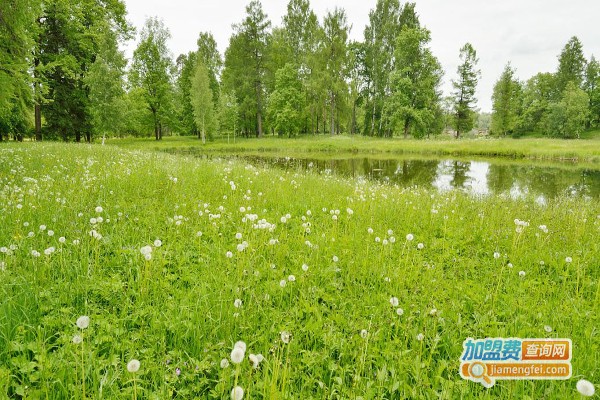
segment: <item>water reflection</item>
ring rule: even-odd
[[[317,159],[302,159],[286,157],[253,157],[242,158],[255,164],[274,166],[291,170],[311,170],[326,174],[333,173],[348,177],[360,177],[397,184],[404,187],[417,186],[445,191],[455,189],[462,190],[475,195],[508,195],[514,198],[534,195],[541,202],[562,195],[600,198],[600,169],[589,169],[572,166],[551,166],[528,163],[507,164],[482,161],[399,159],[385,160],[366,158],[334,159],[321,160]]]

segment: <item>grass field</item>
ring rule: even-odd
[[[361,136],[304,136],[290,139],[269,136],[260,139],[252,138],[236,138],[235,143],[233,137],[220,137],[204,145],[195,137],[165,137],[161,142],[150,139],[111,139],[107,143],[130,149],[149,149],[179,151],[183,149],[198,153],[256,153],[260,153],[315,154],[321,153],[354,154],[419,155],[464,157],[479,156],[518,159],[552,160],[557,161],[568,160],[591,163],[600,163],[600,133],[588,132],[585,140],[573,140],[534,138],[513,139],[509,138],[450,139],[438,138],[430,140],[404,140],[399,138],[389,139],[372,138]]]
[[[575,383],[581,378],[600,383],[600,240],[600,203],[577,198],[559,198],[541,206],[532,199],[474,198],[457,192],[439,193],[327,176],[261,169],[236,161],[217,161],[109,146],[42,143],[0,144],[0,398],[23,399],[224,399],[239,385],[248,399],[578,399]],[[469,337],[571,338],[573,342],[573,378],[565,381],[500,381],[491,389],[461,379],[458,373],[463,341]],[[312,147],[308,140],[244,140],[247,147],[295,143]],[[320,139],[318,147],[346,146],[347,138]],[[575,150],[589,161],[599,155],[597,147]],[[188,146],[192,139],[172,139],[156,146]],[[127,365],[132,360],[140,360],[139,372],[129,372]],[[561,148],[540,150],[549,155],[567,151]],[[223,142],[207,145],[208,149],[228,148]],[[233,345],[240,340],[246,344],[245,353]],[[394,145],[381,145],[383,151],[396,152]],[[371,141],[361,139],[356,146],[370,146]]]

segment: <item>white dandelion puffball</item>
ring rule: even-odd
[[[226,257],[228,258],[232,258],[233,257],[233,253],[231,251],[227,251],[226,253]]]
[[[140,248],[140,253],[144,256],[152,253],[152,247],[150,246],[143,246],[145,247]]]
[[[290,333],[286,332],[287,331],[282,331],[280,335],[281,339],[283,343],[288,344],[290,341],[291,337]]]
[[[593,384],[586,380],[582,379],[577,382],[576,387],[580,394],[584,396],[590,397],[594,395],[595,393],[595,388]]]
[[[242,239],[242,233],[238,233],[240,232],[236,233],[235,238],[238,240]]]
[[[78,344],[82,343],[83,339],[82,336],[81,336],[77,334],[73,336],[72,342],[77,345]]]
[[[572,261],[572,257],[566,257],[565,260],[566,263],[571,263]]]
[[[414,239],[414,235],[409,233],[409,234],[406,235],[406,240],[408,241],[412,241]]]
[[[135,373],[139,371],[140,365],[140,361],[136,359],[133,359],[128,362],[127,367],[128,372],[133,373]]]
[[[525,271],[520,271],[519,274],[520,277],[525,277],[526,274]]]
[[[234,344],[234,348],[240,348],[245,352],[247,348],[246,343],[243,341],[238,341]]]
[[[254,369],[258,368],[260,362],[258,359],[257,355],[253,354],[250,354],[248,358],[252,365],[253,370]]]
[[[366,329],[362,329],[360,333],[360,336],[364,339],[366,339],[368,335],[368,331]]]
[[[234,400],[242,400],[244,396],[244,390],[239,386],[237,386],[233,388],[231,394],[231,399]]]
[[[288,280],[290,282],[294,282],[296,279],[294,275],[289,275]]]
[[[399,301],[397,297],[391,297],[389,301],[392,306],[393,307],[397,307],[399,303]]]
[[[500,253],[496,252],[494,252],[493,255],[494,259],[496,259],[500,258]]]
[[[546,326],[545,324],[544,329],[547,333],[551,333],[553,330],[551,326],[547,325]]]
[[[286,286],[287,282],[286,280],[281,280],[279,284],[279,285],[283,288]]]
[[[420,251],[421,250],[424,248],[424,244],[422,243],[418,243],[417,247]]]
[[[234,364],[239,364],[243,361],[245,353],[244,349],[240,347],[235,347],[232,351],[230,356],[231,360]]]
[[[374,230],[373,229],[369,227],[367,231],[368,231],[369,234],[373,234],[374,232]]]
[[[159,239],[156,239],[154,242],[154,246],[157,247],[161,247],[162,243],[163,242]]]
[[[340,260],[339,259],[337,256],[333,256],[332,258],[333,262],[337,262],[336,263]]]
[[[101,206],[97,206],[95,209],[96,214],[97,213],[101,213],[103,212],[103,208]]]
[[[229,362],[226,358],[222,359],[220,363],[220,367],[223,369],[227,368],[229,366]]]
[[[402,308],[398,308],[396,311],[396,312],[398,316],[402,316],[404,314],[404,310]]]
[[[306,264],[303,264],[302,266],[302,270],[305,272],[307,272],[309,268],[310,267]]]
[[[81,328],[79,329],[84,329],[88,328],[90,321],[90,320],[89,316],[81,316],[77,319],[76,323],[77,327]]]
[[[423,341],[425,336],[424,335],[423,333],[419,333],[416,337],[417,340],[419,341]]]
[[[234,302],[234,307],[237,308],[241,307],[242,305],[243,304],[241,299],[236,299]]]

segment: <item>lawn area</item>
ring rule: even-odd
[[[247,399],[579,399],[575,385],[580,378],[600,383],[600,268],[600,202],[578,198],[558,198],[541,205],[532,198],[471,197],[459,192],[444,193],[308,173],[289,172],[252,166],[240,161],[214,160],[156,152],[151,149],[199,145],[192,138],[167,138],[158,144],[148,140],[122,140],[115,146],[44,143],[4,143],[0,145],[0,398],[21,399],[109,398],[114,399],[226,399],[236,385],[242,387]],[[458,372],[465,338],[569,338],[573,341],[572,379],[552,381],[498,381],[492,389],[461,379]],[[334,138],[240,140],[235,146],[220,140],[205,147],[209,151],[291,149],[313,151],[370,151],[401,153],[421,146],[453,152],[480,143],[482,149],[499,148],[508,153],[524,142],[523,154],[576,155],[590,161],[599,156],[598,141],[475,140],[471,141],[396,141],[338,137]],[[568,143],[578,147],[571,154],[566,151]]]

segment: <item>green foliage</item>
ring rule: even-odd
[[[196,63],[195,73],[192,79],[191,86],[191,92],[190,96],[196,125],[199,133],[199,136],[205,144],[207,133],[209,138],[212,138],[212,133],[215,129],[216,122],[215,113],[215,104],[213,101],[213,93],[210,87],[210,78],[208,69],[200,59]]]
[[[474,108],[477,101],[475,97],[476,87],[480,76],[480,72],[476,67],[478,60],[476,52],[470,43],[466,43],[460,50],[460,59],[461,63],[457,70],[458,76],[457,80],[452,80],[454,103],[454,113],[455,115],[454,126],[457,138],[460,137],[460,132],[468,132],[473,128],[475,116]]]
[[[518,119],[521,109],[522,102],[521,85],[519,81],[515,78],[515,71],[508,63],[494,87],[492,98],[493,103],[492,107],[493,109],[491,127],[491,134],[504,135],[513,133],[517,127]]]
[[[600,126],[600,63],[592,56],[586,67],[584,88],[590,100],[590,124],[594,127]]]
[[[170,38],[170,33],[161,20],[154,18],[148,18],[141,33],[140,42],[133,55],[133,61],[129,78],[132,86],[137,86],[143,88],[143,95],[147,106],[152,115],[155,139],[159,141],[162,137],[163,127],[168,120],[171,107],[172,96],[171,77],[172,62],[166,41]]]
[[[583,51],[583,46],[577,37],[572,37],[565,46],[558,58],[559,60],[559,64],[556,76],[557,91],[561,94],[566,88],[569,82],[573,82],[576,86],[581,87],[584,81],[584,76],[586,65],[586,60]]]
[[[397,40],[395,57],[396,61],[395,68],[391,77],[391,87],[392,93],[386,107],[390,108],[389,112],[393,117],[395,122],[400,125],[403,130],[405,138],[410,134],[415,137],[422,137],[431,133],[439,106],[441,94],[440,89],[442,70],[440,63],[433,55],[428,46],[430,41],[430,32],[423,28],[412,28],[404,27]]]
[[[287,64],[277,72],[276,77],[275,89],[269,98],[268,114],[272,120],[273,127],[279,134],[286,134],[290,136],[296,135],[301,131],[304,120],[304,98],[302,92],[302,85],[296,69],[293,64]]]

